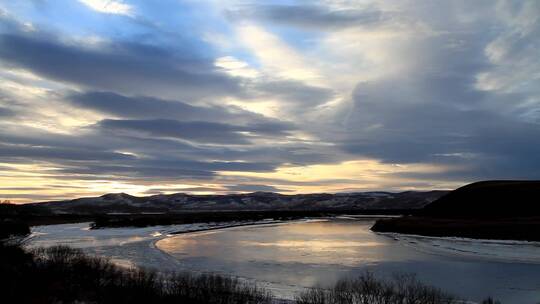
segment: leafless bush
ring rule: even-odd
[[[501,304],[501,302],[490,297],[489,297],[485,299],[480,303],[483,304]]]
[[[184,273],[173,276],[167,289],[167,293],[172,296],[189,299],[195,303],[200,303],[207,301],[206,303],[226,304],[241,303],[251,304],[252,303],[271,303],[272,297],[268,291],[258,288],[254,285],[234,278],[211,274],[194,275],[187,273]]]
[[[0,292],[5,303],[72,303],[77,302],[96,303],[176,303],[193,304],[197,303],[220,304],[242,304],[271,303],[272,297],[269,292],[258,288],[253,284],[218,275],[195,275],[187,273],[177,274],[160,274],[150,270],[135,268],[129,269],[118,267],[105,258],[89,256],[78,250],[63,246],[56,246],[25,251],[18,246],[7,246],[0,243],[0,255],[7,258],[0,261]]]
[[[395,275],[391,280],[383,280],[375,278],[372,273],[366,272],[365,274],[353,279],[343,279],[337,282],[334,287],[328,289],[318,288],[310,289],[299,294],[296,299],[296,304],[443,304],[454,303],[455,298],[437,288],[425,285],[416,279],[414,275],[403,274]]]

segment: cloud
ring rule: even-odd
[[[171,188],[152,188],[145,191],[144,193],[150,195],[157,195],[165,193],[182,193],[203,192],[218,193],[223,191],[227,189],[215,187],[187,187],[183,188],[173,187]]]
[[[178,56],[171,50],[149,45],[133,42],[103,42],[96,46],[88,45],[79,45],[72,43],[63,42],[46,33],[34,31],[29,33],[6,33],[0,34],[0,58],[6,65],[24,68],[44,77],[102,91],[122,92],[130,95],[137,94],[144,95],[181,97],[190,100],[204,97],[236,95],[240,93],[240,87],[237,80],[216,68],[212,62],[201,58],[183,58]]]
[[[79,2],[96,11],[101,13],[114,14],[124,15],[131,16],[135,13],[133,7],[121,1],[105,0],[79,0]]]
[[[15,115],[15,112],[8,108],[2,107],[0,107],[0,117],[10,117]]]
[[[8,145],[0,144],[0,159],[13,158],[25,158],[34,160],[39,159],[75,160],[120,160],[131,159],[133,156],[120,153],[103,151],[90,151],[81,149],[73,148],[42,147],[18,145]]]
[[[77,2],[43,2],[40,7],[0,4],[0,166],[0,183],[11,189],[47,188],[50,184],[67,184],[80,190],[54,187],[42,192],[46,197],[116,191],[143,193],[148,189],[192,188],[196,191],[281,191],[304,192],[420,188],[450,188],[475,179],[508,178],[539,178],[540,154],[540,104],[538,50],[540,30],[538,1],[500,1],[493,5],[480,2],[409,3],[372,0],[365,2],[322,1],[315,3],[230,5],[232,3],[171,1],[150,5],[139,1],[137,8],[123,1],[86,1],[86,6]]]
[[[267,185],[249,184],[241,184],[239,185],[235,185],[227,186],[227,190],[237,192],[287,192],[288,190],[276,188],[277,187]]]
[[[349,27],[368,26],[376,25],[390,18],[382,12],[368,7],[364,7],[360,9],[335,9],[321,5],[292,5],[270,4],[259,4],[257,5],[246,5],[231,9],[225,11],[226,16],[234,20],[251,20],[266,21],[274,23],[316,30],[324,30],[341,29]]]
[[[111,92],[89,91],[80,93],[73,93],[67,96],[67,100],[76,107],[95,110],[105,114],[109,114],[116,117],[142,119],[167,119],[185,121],[231,122],[233,121],[237,124],[273,125],[276,130],[280,128],[284,131],[289,130],[294,128],[291,123],[280,121],[276,119],[271,119],[255,113],[246,111],[234,106],[220,106],[216,105],[200,106],[191,105],[184,102],[152,97],[140,96],[125,96]]]
[[[518,93],[527,96],[517,101],[520,108],[516,112],[527,120],[538,123],[540,119],[540,113],[538,109],[540,92],[539,86],[540,80],[540,63],[532,58],[537,57],[537,51],[540,44],[540,5],[537,1],[513,2],[504,1],[497,4],[495,16],[504,26],[500,34],[485,46],[484,52],[490,63],[490,67],[477,75],[476,88],[497,93]]]
[[[183,139],[203,143],[225,144],[232,145],[244,145],[249,143],[248,137],[241,132],[248,132],[254,135],[260,134],[269,135],[283,135],[289,130],[285,125],[277,123],[260,123],[246,126],[242,126],[220,123],[200,121],[192,121],[186,122],[182,121],[162,119],[146,120],[120,120],[107,119],[100,121],[97,127],[104,131],[123,132],[139,134],[156,138],[170,138]]]
[[[295,49],[286,43],[278,36],[270,32],[259,26],[251,24],[237,26],[236,31],[239,40],[245,48],[249,49],[256,57],[264,70],[275,78],[304,82],[317,83],[321,80],[321,76],[318,70],[304,58],[304,56]]]
[[[314,86],[302,82],[296,81],[269,80],[253,84],[254,94],[257,98],[265,98],[281,100],[289,105],[316,106],[330,101],[336,94],[330,89],[322,87]]]
[[[359,84],[355,91],[353,106],[349,111],[341,146],[349,153],[380,159],[388,163],[431,163],[450,164],[461,169],[454,173],[447,172],[443,173],[418,175],[410,174],[409,177],[442,179],[444,175],[453,179],[464,177],[471,180],[497,178],[540,178],[535,168],[540,164],[540,125],[525,121],[493,106],[520,96],[511,94],[497,94],[467,89],[475,82],[469,77],[455,77],[452,72],[449,76],[434,77],[430,74],[417,74],[412,81],[406,78],[399,78]],[[447,71],[456,65],[451,62],[452,57],[447,57],[449,67],[444,67]],[[462,72],[458,75],[471,75]]]

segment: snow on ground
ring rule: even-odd
[[[452,237],[432,237],[416,235],[410,235],[394,233],[380,233],[390,237],[406,246],[411,246],[418,250],[429,253],[464,256],[472,258],[487,259],[505,262],[510,262],[514,263],[519,262],[540,264],[540,242],[517,241],[509,240],[498,240],[476,239]]]

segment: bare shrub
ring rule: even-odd
[[[118,267],[105,258],[89,256],[77,249],[72,249],[66,246],[57,246],[24,251],[20,246],[0,244],[0,255],[7,258],[0,260],[0,291],[6,303],[173,303],[243,304],[271,303],[272,297],[268,291],[258,288],[253,284],[214,274],[204,275],[195,275],[187,273],[177,274],[162,274],[149,270],[134,268],[129,269]]]
[[[372,273],[368,272],[356,278],[350,279],[343,279],[339,281],[331,289],[315,288],[307,290],[299,294],[296,299],[296,304],[445,304],[454,302],[456,298],[437,288],[425,285],[416,279],[414,275],[402,274],[396,275],[390,280],[376,279]]]
[[[485,299],[480,303],[483,304],[501,304],[501,302],[490,297],[489,297]]]
[[[168,284],[167,293],[170,295],[183,298],[188,299],[194,303],[200,303],[207,301],[206,303],[233,304],[234,303],[271,303],[272,299],[272,295],[267,291],[257,287],[253,284],[241,281],[236,278],[226,277],[214,274],[209,274],[193,275],[189,273],[182,273],[174,275]]]

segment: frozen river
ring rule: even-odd
[[[257,282],[273,291],[277,296],[289,298],[302,288],[314,286],[330,286],[342,277],[357,275],[369,270],[380,276],[390,276],[395,273],[415,273],[421,281],[441,288],[464,298],[477,301],[489,295],[508,303],[540,303],[540,243],[430,238],[410,236],[384,235],[371,232],[372,219],[333,219],[325,221],[308,221],[238,227],[173,235],[169,234],[174,231],[190,231],[208,228],[208,225],[183,225],[141,228],[122,228],[95,230],[87,230],[88,224],[73,224],[35,227],[31,246],[47,246],[60,243],[83,249],[90,253],[104,255],[123,265],[136,265],[156,268],[163,271],[173,270],[178,271],[214,272],[236,276]]]

